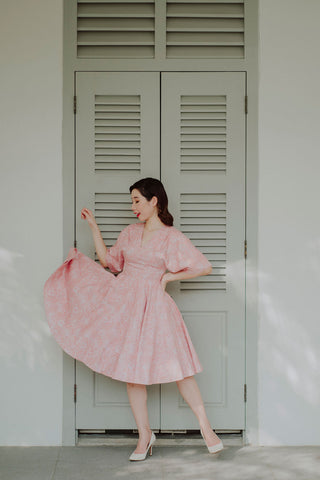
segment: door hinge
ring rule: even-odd
[[[247,258],[247,242],[245,239],[244,244],[244,257]]]
[[[77,401],[77,386],[78,385],[74,384],[74,403],[78,402]]]
[[[247,386],[248,385],[244,384],[244,402],[247,402]]]
[[[75,115],[77,112],[77,96],[74,96],[73,99],[73,111]]]
[[[246,94],[245,99],[245,114],[248,114],[248,97]]]

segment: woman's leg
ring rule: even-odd
[[[135,449],[134,453],[144,453],[147,447],[151,437],[151,431],[149,423],[147,405],[147,392],[146,385],[130,383],[127,383],[127,391],[130,403],[132,410],[137,426],[139,434],[139,439],[136,450]]]
[[[213,431],[209,421],[207,417],[203,402],[200,391],[198,387],[197,383],[193,376],[190,376],[176,382],[179,390],[182,396],[191,408],[198,420],[204,436],[209,447],[219,443],[220,439]]]

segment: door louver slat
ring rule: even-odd
[[[141,148],[140,125],[141,121],[140,106],[141,100],[140,95],[125,95],[121,96],[103,95],[95,95],[95,172],[122,172],[131,171],[140,172],[141,164]]]
[[[77,56],[80,58],[154,58],[154,51],[155,11],[154,0],[145,0],[133,1],[123,0],[114,1],[106,0],[93,2],[89,0],[78,0],[77,25]]]
[[[226,96],[180,96],[180,166],[181,172],[195,171],[208,172],[226,172]]]
[[[180,224],[181,230],[206,257],[212,265],[213,269],[211,274],[204,276],[180,281],[180,290],[222,290],[226,291],[226,193],[182,193],[180,196]]]
[[[99,227],[104,243],[108,248],[114,245],[120,233],[128,224],[135,223],[136,219],[132,216],[130,199],[128,193],[102,193],[96,192],[94,199],[94,209],[96,221]],[[96,251],[95,254],[95,261],[99,263],[99,261]]]
[[[167,0],[166,43],[166,54],[167,58],[244,58],[244,2],[231,0],[224,1],[214,0],[187,1],[175,0]]]

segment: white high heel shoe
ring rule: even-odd
[[[150,441],[145,452],[143,453],[135,453],[133,452],[129,458],[129,460],[134,461],[143,460],[146,458],[149,448],[150,450],[150,457],[152,454],[152,446],[156,439],[156,437],[153,431],[152,432],[152,433]]]
[[[200,430],[201,434],[205,442],[210,453],[216,453],[220,451],[224,448],[222,441],[220,439],[220,442],[212,446],[208,446],[205,439],[201,428]]]

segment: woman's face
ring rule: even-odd
[[[131,193],[132,203],[132,210],[137,217],[138,217],[140,221],[144,222],[148,219],[155,214],[157,215],[157,206],[156,208],[157,201],[157,197],[154,196],[149,202],[141,193],[138,189],[133,189]]]

